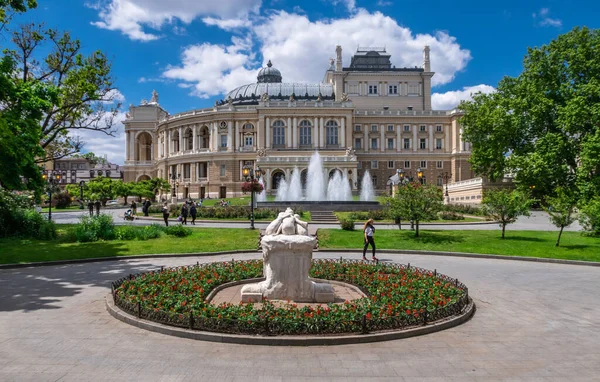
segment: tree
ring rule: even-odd
[[[69,32],[61,32],[51,29],[44,29],[42,25],[30,24],[21,27],[13,33],[12,41],[16,48],[5,52],[17,65],[10,75],[31,86],[38,85],[56,88],[57,96],[53,101],[50,108],[46,110],[41,121],[41,134],[39,143],[46,153],[38,158],[38,163],[67,156],[80,151],[84,143],[75,135],[78,130],[91,130],[113,135],[115,131],[115,121],[120,105],[117,98],[119,94],[113,86],[110,62],[102,52],[95,51],[88,55],[84,55],[81,50],[81,42],[77,39],[72,38]]]
[[[464,139],[472,143],[472,155],[470,161],[475,172],[495,180],[508,172],[514,174],[517,187],[522,190],[535,186],[535,196],[554,196],[559,188],[572,191],[579,190],[582,197],[587,200],[600,193],[600,68],[597,58],[600,47],[600,30],[592,30],[585,28],[576,28],[539,48],[529,48],[523,64],[524,70],[517,78],[505,77],[499,82],[496,93],[474,95],[472,101],[461,103],[460,108],[465,113],[461,120],[464,130]]]
[[[580,211],[579,220],[586,234],[586,235],[600,237],[600,196],[591,200],[585,204],[581,206]]]
[[[29,9],[37,8],[37,0],[0,0],[0,31],[2,31],[5,27],[12,17],[12,13],[24,13]]]
[[[442,191],[433,185],[423,185],[417,182],[411,182],[403,185],[399,185],[395,196],[389,200],[390,214],[395,217],[402,217],[415,223],[415,237],[419,237],[419,222],[425,220],[430,220],[435,219],[437,212],[440,211],[443,205],[443,198]]]
[[[119,181],[116,185],[116,195],[124,198],[124,204],[127,205],[128,203],[128,196],[133,195],[133,188],[135,185],[135,183],[128,183],[121,181]]]
[[[569,226],[576,220],[574,213],[577,201],[577,198],[563,189],[559,189],[556,196],[547,198],[548,206],[543,208],[549,215],[551,222],[560,229],[556,244],[557,248],[559,246],[562,233],[565,227]]]
[[[72,157],[77,158],[84,158],[86,159],[94,165],[100,163],[104,164],[107,162],[106,161],[103,157],[99,157],[94,154],[96,153],[91,152],[87,152],[89,153],[81,154],[77,153],[72,155]]]
[[[152,202],[156,201],[156,195],[158,195],[162,193],[163,192],[169,192],[171,188],[171,187],[170,183],[166,180],[158,177],[145,181],[149,184],[151,191],[152,189]]]
[[[484,192],[482,203],[486,214],[499,222],[502,229],[502,239],[505,239],[505,229],[508,224],[514,223],[519,216],[529,216],[529,210],[531,205],[535,200],[529,197],[528,193],[516,190],[501,189],[499,190],[488,190]]]
[[[89,181],[86,185],[87,192],[84,192],[84,197],[86,193],[90,200],[100,200],[103,206],[105,206],[107,201],[113,199],[117,196],[118,184],[121,180],[114,180],[110,178],[106,177],[99,176]]]
[[[137,182],[135,183],[131,183],[132,187],[131,188],[131,195],[133,195],[139,198],[139,199],[144,198],[151,198],[155,195],[152,189],[152,185],[146,180],[144,181]]]

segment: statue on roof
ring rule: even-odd
[[[349,96],[345,93],[342,93],[341,100],[343,102],[349,102],[350,100]]]
[[[269,101],[269,97],[268,93],[264,93],[261,98],[262,103],[263,102],[267,102]]]
[[[157,90],[153,90],[152,92],[152,96],[150,102],[150,103],[157,104],[158,104],[158,101],[159,97],[157,92],[155,91]]]

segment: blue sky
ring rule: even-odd
[[[235,87],[255,81],[256,71],[270,59],[282,73],[284,81],[319,82],[328,66],[328,58],[335,56],[335,45],[342,45],[345,66],[357,46],[386,46],[394,64],[399,67],[421,65],[423,45],[430,45],[434,75],[433,108],[448,110],[477,90],[490,91],[504,75],[515,76],[520,73],[522,60],[529,46],[540,46],[576,26],[599,27],[600,1],[512,1],[495,2],[469,1],[420,2],[401,0],[314,0],[309,1],[275,0],[51,0],[38,0],[39,8],[17,18],[12,25],[28,22],[44,22],[49,27],[70,31],[81,40],[86,51],[100,49],[112,58],[116,85],[124,100],[124,107],[149,98],[153,88],[159,93],[161,105],[171,114],[196,108],[209,107]],[[113,138],[85,132],[86,150],[108,155],[110,161],[123,163],[125,147],[122,132]]]

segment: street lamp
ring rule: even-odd
[[[85,186],[85,180],[84,182],[83,180],[79,182],[80,190],[80,196],[81,204],[80,209],[84,209],[83,191],[83,190]]]
[[[448,186],[448,182],[452,175],[451,173],[445,172],[441,174],[440,174],[445,184],[445,196],[447,199],[449,195]]]
[[[417,170],[417,176],[419,180],[419,183],[422,184],[423,184],[423,172],[421,168],[419,167]]]
[[[261,171],[259,167],[254,170],[251,166],[244,166],[242,170],[242,174],[246,181],[251,182],[251,211],[250,220],[251,224],[250,229],[255,229],[254,224],[254,214],[255,184],[258,180],[261,175]]]
[[[172,186],[172,202],[176,202],[177,200],[177,192],[176,194],[177,189],[179,186],[179,182],[177,181],[181,176],[181,174],[177,173],[171,173],[170,176],[170,178]]]
[[[60,181],[62,175],[56,171],[52,171],[47,174],[43,171],[42,176],[43,180],[47,183],[46,188],[49,195],[49,213],[48,218],[50,222],[52,219],[51,211],[52,203],[52,193],[55,188]]]

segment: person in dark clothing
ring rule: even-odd
[[[181,213],[182,220],[182,224],[188,225],[187,224],[188,208],[186,203],[185,202],[182,206]]]
[[[149,208],[151,205],[151,203],[149,199],[147,199],[144,204],[145,209],[144,210],[144,216],[149,216]]]
[[[94,203],[90,200],[88,203],[88,208],[90,217],[93,217],[94,211]]]
[[[192,203],[190,207],[190,215],[192,219],[191,224],[194,225],[195,225],[195,221],[197,214],[197,209],[195,203]]]
[[[135,201],[132,201],[131,206],[132,214],[135,215],[137,214],[137,205]]]
[[[101,204],[101,202],[97,200],[95,203],[96,211],[96,216],[99,216]]]
[[[363,256],[363,260],[367,260],[366,257],[366,252],[370,243],[372,250],[372,260],[377,262],[378,260],[375,255],[376,249],[374,240],[374,236],[375,228],[373,224],[374,223],[373,219],[369,219],[364,226],[364,241]]]
[[[169,209],[167,203],[164,203],[163,207],[162,208],[163,218],[166,226],[168,227]]]

